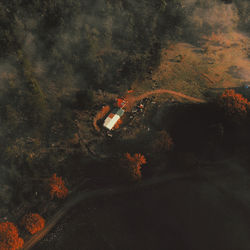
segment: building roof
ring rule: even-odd
[[[124,110],[120,108],[121,109],[117,110],[116,114],[120,116],[120,117],[124,114]]]
[[[108,129],[111,130],[112,130],[112,129],[124,113],[124,110],[120,108],[118,109],[114,109],[108,116],[105,120],[103,126]]]

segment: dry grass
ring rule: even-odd
[[[248,55],[250,40],[247,36],[236,32],[232,32],[226,34],[222,33],[216,34],[213,33],[210,37],[204,37],[199,48],[187,43],[177,43],[172,45],[167,49],[163,49],[161,55],[161,65],[152,73],[152,80],[147,80],[144,82],[135,82],[131,85],[137,94],[141,94],[148,90],[152,86],[154,81],[158,83],[157,87],[181,92],[187,95],[195,97],[202,98],[205,91],[210,88],[226,88],[239,86],[245,81],[250,81],[250,63]],[[240,77],[237,77],[230,72],[230,68],[236,68]]]

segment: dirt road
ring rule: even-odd
[[[193,179],[200,176],[202,180],[209,184],[214,189],[218,192],[214,197],[217,197],[218,194],[223,196],[231,204],[237,209],[239,208],[241,212],[248,213],[249,211],[250,201],[247,197],[247,191],[244,186],[238,189],[234,187],[239,187],[239,183],[242,183],[242,176],[241,169],[239,170],[235,169],[235,164],[232,159],[228,159],[221,162],[227,163],[226,168],[222,168],[218,174],[218,171],[210,170],[205,171],[197,175],[197,171],[191,171],[188,173],[175,173],[162,176],[155,177],[141,182],[137,184],[118,187],[101,189],[90,191],[83,191],[72,196],[58,212],[49,220],[47,222],[44,229],[36,234],[25,241],[24,245],[24,249],[26,250],[30,249],[40,240],[48,233],[52,230],[52,229],[60,220],[66,213],[81,202],[87,199],[91,199],[106,196],[110,196],[130,192],[141,190],[144,188],[150,188],[152,191],[152,185],[156,185],[179,180],[190,180],[193,184]],[[224,179],[225,174],[232,177],[223,183],[221,180]],[[244,173],[243,171],[244,179],[245,177]],[[234,183],[234,186],[231,185]],[[229,164],[231,161],[231,165]]]
[[[193,102],[203,103],[207,102],[205,100],[193,97],[183,94],[183,93],[170,90],[164,89],[159,89],[155,90],[146,92],[143,94],[133,98],[134,101],[138,101],[147,97],[151,95],[160,94],[168,93],[169,94],[183,98]]]
[[[26,250],[30,249],[49,232],[70,209],[75,206],[79,203],[89,198],[96,198],[101,196],[105,196],[125,193],[130,192],[139,188],[148,187],[155,184],[159,184],[168,181],[176,180],[177,179],[188,178],[192,176],[192,172],[187,174],[175,174],[152,178],[152,179],[144,181],[135,185],[126,186],[118,187],[113,189],[109,188],[104,189],[100,189],[92,191],[84,191],[78,194],[77,194],[67,201],[65,205],[47,222],[43,230],[42,230],[33,236],[30,237],[30,239],[26,240],[23,248]]]
[[[170,90],[166,89],[155,89],[157,90],[148,91],[138,96],[129,96],[127,97],[128,101],[128,111],[132,109],[132,108],[135,104],[137,102],[147,97],[152,95],[163,94],[171,94],[171,95],[183,98],[193,102],[199,103],[203,103],[207,102],[203,99],[201,99],[193,97],[183,94],[183,93]]]
[[[136,103],[137,102],[149,96],[153,95],[164,94],[168,94],[179,97],[183,98],[192,102],[200,103],[204,103],[207,102],[203,99],[201,99],[189,96],[182,93],[166,89],[158,89],[156,90],[148,91],[138,96],[128,95],[127,94],[126,98],[128,102],[126,107],[126,111],[131,111],[133,107]],[[93,123],[93,125],[96,130],[96,131],[100,132],[100,129],[97,124],[97,121],[105,116],[109,110],[105,110],[105,113],[103,109],[102,110],[98,112],[94,118]]]

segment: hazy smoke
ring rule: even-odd
[[[233,4],[226,4],[220,1],[213,0],[209,1],[201,0],[203,1],[195,0],[183,0],[183,7],[187,9],[189,13],[187,17],[190,23],[190,28],[192,31],[196,31],[204,33],[214,31],[230,32],[238,26],[239,22],[239,17],[237,7]]]

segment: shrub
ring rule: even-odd
[[[22,224],[23,224],[27,231],[29,231],[32,235],[38,232],[43,229],[45,225],[45,221],[39,214],[33,213],[24,216],[22,220]]]
[[[50,195],[52,199],[56,196],[57,198],[62,199],[66,197],[68,193],[68,189],[65,187],[65,183],[62,179],[62,177],[57,177],[56,174],[55,172],[49,180],[50,190]]]
[[[4,222],[0,223],[0,250],[17,250],[22,248],[24,242],[22,238],[19,237],[18,229],[17,228],[13,223],[9,222]]]
[[[145,155],[143,155],[139,153],[134,154],[134,156],[130,156],[132,155],[128,153],[125,154],[125,159],[126,163],[125,166],[129,168],[128,169],[129,174],[132,178],[132,180],[136,181],[140,180],[142,176],[141,171],[141,165],[146,164],[146,160],[144,156]]]
[[[228,89],[223,92],[223,93],[219,98],[219,104],[224,110],[226,114],[226,115],[230,116],[245,117],[247,114],[250,103],[249,103],[247,98],[245,98],[240,94],[236,93],[235,91],[231,89]]]

